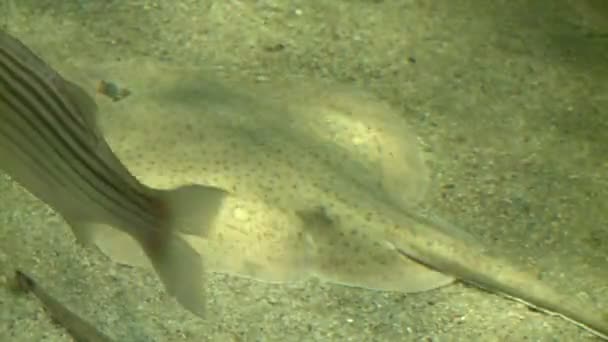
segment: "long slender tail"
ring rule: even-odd
[[[391,229],[387,231],[389,238],[389,245],[408,258],[439,271],[453,276],[469,284],[504,296],[524,304],[537,310],[560,317],[603,339],[608,341],[608,321],[606,313],[597,312],[590,307],[581,304],[572,298],[542,281],[530,273],[521,271],[506,261],[488,255],[484,249],[443,234],[439,230],[420,222],[411,222],[407,229]],[[413,230],[417,234],[410,234]]]

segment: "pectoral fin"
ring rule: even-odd
[[[296,212],[303,222],[303,231],[311,245],[313,255],[311,268],[318,277],[327,281],[345,285],[373,289],[406,292],[422,292],[443,286],[453,282],[454,278],[431,269],[403,255],[393,248],[383,245],[371,237],[360,233],[355,229],[344,227],[339,217],[335,217],[324,206]]]

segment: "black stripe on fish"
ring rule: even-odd
[[[157,219],[148,215],[152,204],[149,198],[123,179],[124,175],[118,174],[103,160],[98,156],[91,142],[83,141],[83,129],[91,129],[84,126],[82,120],[68,120],[74,117],[72,104],[64,100],[65,96],[53,84],[48,82],[10,53],[0,49],[0,55],[4,60],[1,64],[6,74],[6,86],[12,95],[17,98],[19,104],[25,106],[31,115],[23,112],[24,108],[17,109],[15,103],[8,101],[14,111],[27,120],[29,125],[45,138],[56,154],[92,189],[103,196],[114,204],[115,208],[109,208],[106,202],[101,201],[93,195],[89,194],[82,186],[78,187],[91,199],[111,212],[116,213],[117,208],[131,217],[136,211],[140,219],[142,214],[146,216],[146,221]],[[126,193],[136,196],[129,196],[130,202],[123,199]],[[137,206],[125,211],[125,206]],[[30,115],[36,116],[36,122],[31,120]],[[108,174],[115,177],[108,178]],[[75,122],[79,127],[74,127]]]

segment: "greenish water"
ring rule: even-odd
[[[135,100],[141,81],[110,73],[127,64],[132,70],[148,61],[172,67],[202,67],[248,91],[254,83],[269,89],[287,79],[323,79],[330,83],[353,84],[389,103],[421,140],[431,179],[422,207],[463,229],[492,251],[600,311],[608,311],[605,262],[608,255],[608,180],[606,90],[608,44],[590,33],[602,33],[582,8],[567,3],[514,1],[501,5],[472,0],[455,2],[447,1],[408,1],[299,1],[139,1],[127,2],[67,1],[14,1],[5,23],[12,34],[20,38],[52,65],[68,70],[88,81],[107,75],[133,88]],[[209,319],[201,320],[184,311],[165,294],[154,274],[144,268],[122,267],[95,250],[76,246],[68,227],[49,209],[4,177],[0,181],[0,264],[7,275],[18,267],[33,275],[50,293],[118,341],[383,341],[536,340],[540,341],[593,339],[589,333],[560,319],[529,310],[519,303],[458,283],[427,292],[409,294],[348,287],[312,278],[281,285],[219,273],[209,275]],[[52,324],[35,298],[15,295],[3,289],[0,293],[0,340],[31,341],[70,341],[64,329]],[[128,145],[138,133],[133,125],[112,132]],[[243,108],[230,97],[228,109]],[[308,199],[307,194],[294,191],[291,197]],[[256,170],[267,177],[273,170]],[[246,184],[255,189],[255,177]],[[239,252],[228,251],[225,259]]]

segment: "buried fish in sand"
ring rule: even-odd
[[[206,182],[230,191],[210,230],[201,236],[184,236],[203,257],[210,271],[233,274],[270,282],[290,282],[316,277],[329,282],[374,289],[408,292],[424,291],[448,284],[457,279],[508,297],[545,312],[556,315],[601,337],[608,336],[608,323],[603,315],[538,279],[534,274],[523,272],[506,260],[494,257],[486,248],[454,226],[416,214],[413,203],[423,195],[428,179],[415,142],[399,115],[362,94],[324,89],[319,84],[306,88],[299,79],[296,86],[264,89],[262,84],[240,92],[245,86],[218,85],[206,70],[173,69],[139,60],[89,69],[89,76],[95,79],[111,78],[133,89],[133,95],[119,102],[99,101],[104,114],[100,119],[110,145],[131,170],[147,183],[160,188],[170,188],[184,182]],[[131,240],[115,229],[96,236],[97,245],[117,262],[145,266],[146,260],[132,253]]]
[[[0,32],[0,168],[26,189],[58,212],[70,226],[78,241],[85,243],[90,242],[93,224],[106,224],[121,230],[138,241],[169,293],[177,298],[180,304],[196,314],[203,315],[203,286],[204,270],[199,254],[176,233],[197,233],[194,228],[210,225],[226,193],[221,189],[196,185],[183,186],[173,190],[158,190],[147,187],[138,181],[112,152],[98,129],[96,122],[96,103],[82,89],[63,78],[19,41],[5,32]]]

